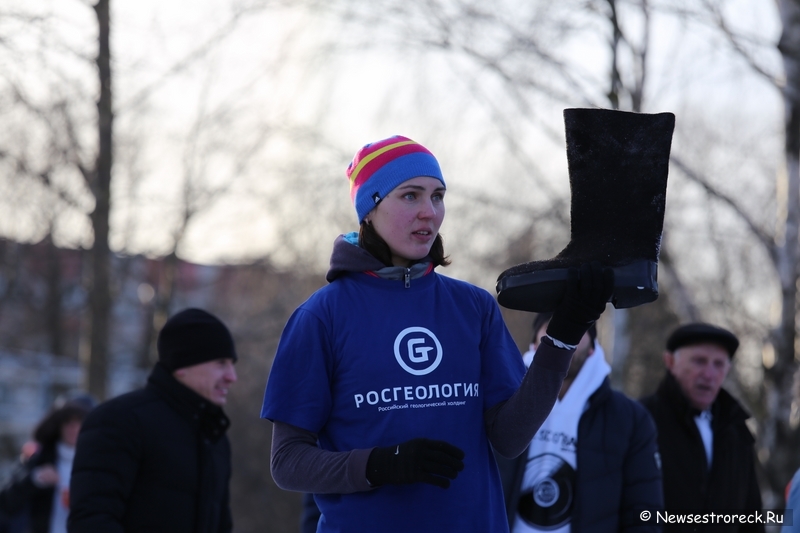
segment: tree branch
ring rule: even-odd
[[[678,168],[692,181],[699,185],[711,196],[716,198],[729,206],[746,225],[764,248],[773,262],[777,260],[774,237],[761,228],[742,208],[735,200],[709,183],[706,178],[693,170],[678,157],[673,154],[670,159],[672,165]]]

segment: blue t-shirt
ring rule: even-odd
[[[504,323],[495,300],[483,289],[435,273],[413,280],[407,289],[402,281],[385,280],[362,273],[348,273],[317,292],[296,310],[285,327],[268,382],[260,415],[317,433],[321,449],[338,451],[395,445],[417,437],[445,440],[465,451],[465,468],[446,490],[423,483],[384,486],[364,493],[315,495],[323,515],[319,531],[366,532],[485,532],[508,531],[500,480],[484,427],[483,411],[510,397],[519,388],[525,369],[519,352]]]
[[[798,469],[793,476],[788,487],[789,488],[784,515],[783,525],[781,529],[781,533],[795,533],[800,532],[800,469]]]

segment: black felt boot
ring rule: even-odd
[[[565,109],[564,114],[571,195],[571,241],[554,259],[519,264],[503,272],[497,281],[498,302],[507,308],[535,312],[548,312],[555,309],[564,292],[568,268],[592,261],[598,261],[614,270],[616,287],[610,300],[616,308],[629,308],[653,301],[658,297],[657,265],[662,233],[670,149],[675,117],[672,113],[646,114],[600,109]]]

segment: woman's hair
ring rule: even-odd
[[[378,234],[370,222],[364,221],[360,224],[359,235],[359,245],[387,266],[392,266],[392,257],[390,249],[388,245]],[[451,264],[449,257],[444,255],[443,241],[441,234],[437,234],[428,255],[434,266],[447,266]]]
[[[44,418],[39,423],[34,430],[33,435],[34,440],[44,447],[54,446],[60,440],[62,427],[67,423],[74,420],[83,421],[88,413],[87,407],[80,404],[67,402],[64,406],[54,409]]]

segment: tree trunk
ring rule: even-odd
[[[62,276],[60,259],[57,247],[53,241],[52,226],[45,240],[47,255],[47,266],[46,279],[47,293],[46,308],[44,313],[49,341],[49,352],[55,355],[63,355],[62,312]]]
[[[163,259],[159,273],[158,285],[156,289],[152,317],[150,324],[151,332],[151,345],[149,350],[150,358],[149,356],[148,366],[152,366],[158,359],[157,342],[158,334],[168,319],[170,310],[174,300],[179,260],[174,249],[171,253]]]
[[[85,378],[88,391],[100,400],[106,399],[109,351],[109,341],[112,305],[110,275],[109,223],[111,203],[110,190],[112,162],[112,130],[113,120],[109,37],[110,29],[110,0],[99,0],[94,7],[97,16],[99,32],[99,50],[97,60],[100,85],[100,94],[98,102],[98,123],[99,145],[92,189],[95,197],[96,204],[91,216],[94,238],[91,254],[91,267],[92,275],[90,293],[90,308],[91,324],[90,351],[85,370]]]
[[[796,456],[796,451],[800,445],[800,434],[790,423],[792,379],[795,368],[796,316],[798,269],[798,227],[800,223],[800,123],[800,5],[797,0],[779,0],[779,6],[783,29],[778,47],[782,55],[786,78],[783,94],[785,109],[785,136],[786,188],[785,208],[786,217],[782,242],[776,242],[775,256],[782,292],[780,325],[774,330],[772,339],[775,350],[774,364],[765,370],[764,390],[768,417],[765,421],[761,448],[771,453],[764,470],[774,495],[767,495],[765,505],[782,502],[782,491],[800,462]]]

